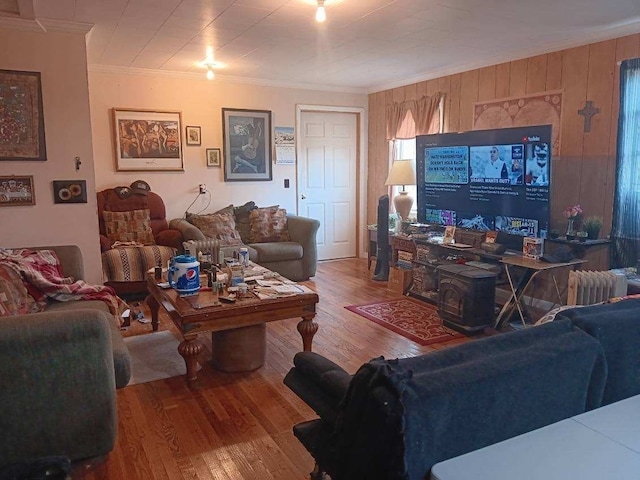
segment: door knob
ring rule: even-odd
[[[306,199],[306,196],[303,194],[301,194],[301,198],[302,200]]]

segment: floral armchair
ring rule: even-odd
[[[168,227],[165,206],[160,196],[151,191],[149,186],[146,182],[138,180],[127,187],[118,187],[106,189],[97,193],[100,240],[104,283],[114,288],[118,295],[125,297],[146,294],[145,274],[151,268],[157,265],[166,265],[168,260],[182,249],[183,238],[180,231]]]

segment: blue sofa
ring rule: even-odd
[[[605,355],[607,367],[607,379],[603,395],[602,406],[633,396],[640,394],[640,298],[631,298],[614,303],[573,308],[562,311],[556,318],[561,319],[565,318],[569,319],[578,327],[596,339],[601,345]]]
[[[294,434],[317,461],[311,478],[322,478],[322,472],[328,473],[333,480],[352,479],[424,479],[436,463],[565,419],[601,405],[607,379],[607,368],[603,349],[598,340],[575,326],[567,318],[533,328],[484,338],[444,350],[411,358],[389,360],[378,358],[366,363],[352,376],[330,360],[311,352],[299,352],[283,382],[313,408],[320,418],[294,425]]]

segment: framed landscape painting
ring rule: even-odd
[[[184,171],[181,132],[181,113],[176,111],[162,111],[123,109],[113,108],[113,119],[114,146],[117,171]]]
[[[0,70],[0,160],[9,160],[14,161],[27,160],[46,161],[46,149],[40,72]]]
[[[228,108],[223,108],[224,170],[224,181],[272,181],[271,111],[257,110],[247,110]]]

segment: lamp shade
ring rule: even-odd
[[[415,185],[416,181],[416,174],[413,160],[408,159],[394,161],[385,183],[386,186],[395,185]]]

